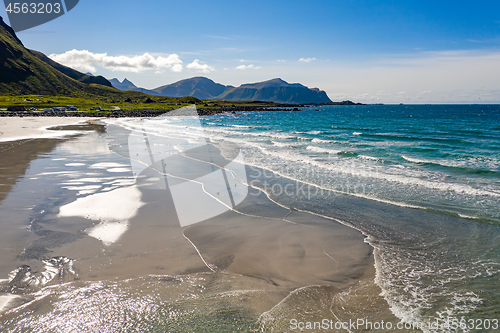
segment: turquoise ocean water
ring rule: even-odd
[[[247,150],[246,159],[247,163],[332,189],[398,205],[438,211],[492,223],[500,223],[500,211],[498,207],[500,192],[500,108],[496,106],[384,106],[328,106],[308,109],[302,112],[273,112],[247,113],[243,115],[204,118],[205,133],[214,140],[222,139],[234,141]],[[356,184],[364,187],[355,189]],[[349,181],[351,188],[346,187]]]
[[[484,105],[375,105],[371,106],[327,106],[306,108],[302,111],[264,112],[203,118],[205,135],[214,141],[232,141],[243,147],[246,164],[274,172],[268,182],[256,181],[252,184],[266,190],[273,199],[287,206],[341,219],[365,234],[369,243],[374,247],[377,272],[376,281],[395,316],[409,322],[453,318],[468,320],[472,318],[492,319],[500,317],[500,296],[498,285],[500,268],[500,107]],[[310,185],[309,189],[283,191],[280,178]]]

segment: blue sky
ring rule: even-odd
[[[236,85],[279,77],[290,82],[298,82],[325,90],[333,100],[350,99],[363,102],[406,103],[500,103],[500,1],[333,1],[147,1],[113,0],[99,1],[82,0],[74,9],[61,18],[18,34],[27,47],[41,51],[62,63],[108,77],[127,78],[142,87],[153,88],[185,78],[202,75],[224,84]],[[1,7],[0,14],[7,21],[5,10]]]

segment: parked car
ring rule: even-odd
[[[7,109],[7,111],[26,111],[25,106],[21,106],[15,105],[17,106],[9,106]]]

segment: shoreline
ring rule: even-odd
[[[373,248],[364,242],[364,236],[358,230],[328,218],[304,212],[290,210],[275,202],[262,191],[236,210],[230,211],[199,224],[184,228],[179,227],[169,195],[151,187],[151,181],[141,184],[142,200],[147,205],[127,220],[127,230],[111,242],[106,237],[82,234],[66,243],[54,240],[55,244],[47,247],[48,252],[41,257],[69,258],[69,263],[58,263],[61,270],[47,286],[73,281],[73,260],[78,284],[117,280],[128,283],[126,279],[141,279],[153,276],[192,278],[205,275],[207,280],[218,279],[224,288],[216,292],[220,296],[211,302],[227,302],[228,295],[251,291],[248,307],[258,315],[257,324],[286,327],[286,318],[297,312],[294,304],[308,302],[311,294],[318,298],[318,302],[307,305],[322,311],[332,319],[329,308],[320,305],[335,302],[335,312],[354,305],[344,301],[340,293],[347,293],[351,290],[363,290],[365,284],[369,284],[375,295],[380,292],[373,284],[375,273]],[[84,174],[91,170],[97,170],[95,162],[86,162],[89,158],[100,162],[100,166],[121,162],[117,160],[108,160],[104,157],[89,155],[77,161],[66,160],[59,163]],[[82,216],[49,216],[51,222],[59,225],[58,232],[71,233],[92,222]],[[35,244],[31,234],[26,240],[16,222],[12,221],[13,237],[4,246],[30,249],[30,244]],[[59,119],[36,119],[30,129],[33,136],[61,124]],[[18,262],[33,267],[33,277],[39,276],[44,267],[33,257]],[[61,156],[51,154],[52,168],[57,171],[57,160],[72,156],[69,149]],[[91,148],[94,143],[85,139],[93,135],[85,135],[78,138],[63,141],[70,147],[73,141],[81,141]],[[7,123],[13,132],[32,120],[24,118],[15,125]],[[35,159],[30,162],[30,171],[36,175],[44,174],[37,168]],[[44,235],[46,226],[37,221],[35,234]],[[22,185],[8,190],[21,199]],[[239,297],[229,301],[235,309],[241,306]],[[45,305],[46,300],[42,299],[33,304],[34,308]],[[21,174],[19,183],[33,183]],[[191,162],[192,169],[203,167],[202,163]],[[80,118],[67,119],[67,123],[82,122]],[[10,207],[5,198],[0,203],[4,209]],[[218,267],[218,271],[210,272],[207,267]],[[107,180],[91,184],[110,183],[109,174]],[[48,177],[41,184],[54,183]],[[53,214],[62,208],[54,206],[52,210]],[[161,292],[170,293],[168,285]],[[3,238],[9,237],[10,232],[8,228]],[[102,225],[95,219],[94,227]],[[2,257],[15,258],[10,253]],[[74,180],[76,184],[86,178]],[[65,276],[63,280],[58,280],[57,276]],[[266,317],[265,322],[261,322],[262,315]],[[87,190],[84,183],[80,190]],[[303,313],[310,311],[304,306]],[[2,288],[7,294],[11,290]],[[121,200],[117,197],[108,200]],[[281,315],[284,310],[288,315]]]
[[[157,117],[176,109],[140,109],[138,110],[110,110],[106,112],[52,112],[13,111],[0,111],[0,118],[5,117],[28,117],[43,118],[58,117],[62,118],[71,117],[113,118],[134,117]],[[209,108],[197,107],[198,115],[201,116],[210,116],[225,113],[248,112],[284,111],[301,111],[299,108],[305,107],[305,105],[291,105],[289,106],[263,107],[248,106]]]
[[[47,139],[63,139],[68,136],[88,133],[88,131],[82,131],[83,127],[79,128],[71,125],[82,125],[96,120],[89,118],[70,118],[68,117],[60,119],[56,117],[44,118],[32,118],[24,117],[19,118],[14,121],[4,122],[0,121],[0,145],[6,145],[14,147],[15,144],[24,142],[28,144],[34,140],[38,142],[46,142]],[[305,211],[301,212],[297,210],[296,214],[316,215],[317,218],[330,220],[341,228],[345,228],[361,235],[361,243],[364,243],[362,239],[361,232],[350,226],[330,217],[320,215]],[[288,208],[275,201],[265,192],[259,189],[255,188],[254,189],[260,191],[263,198],[261,202],[268,201],[270,206],[276,206],[270,210],[288,211],[283,215],[287,215],[291,213]],[[20,170],[19,178],[23,178],[23,173],[26,171],[26,167],[15,167]],[[81,163],[70,163],[67,165],[76,166]],[[58,141],[57,141],[49,146],[54,148]],[[33,151],[29,153],[36,157],[37,153]],[[5,195],[11,191],[10,186],[6,191]],[[31,163],[32,159],[26,159],[26,163]],[[372,260],[373,262],[373,251],[370,246]],[[0,204],[4,201],[0,195]],[[14,159],[10,158],[4,160],[16,160],[13,155]],[[52,128],[61,126],[61,128],[55,129]],[[42,152],[46,153],[46,149],[43,149]],[[246,213],[241,213],[242,218]],[[69,128],[64,131],[64,127]],[[12,149],[8,148],[7,152]],[[82,187],[83,191],[87,190]]]
[[[56,118],[28,117],[21,117],[17,118],[7,120],[0,118],[0,142],[7,142],[31,139],[42,139],[59,138],[71,135],[82,133],[81,131],[69,130],[68,131],[50,130],[50,128],[57,126],[65,126],[76,125],[87,122],[97,120],[92,118],[80,118],[76,117]]]

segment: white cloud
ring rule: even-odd
[[[256,70],[262,67],[258,66],[255,66],[252,64],[248,65],[241,65],[236,67],[236,69],[241,70],[253,69]]]
[[[210,66],[207,64],[201,64],[199,59],[195,59],[192,63],[188,64],[186,67],[190,69],[195,69],[200,71],[204,73],[209,73],[215,69],[214,67]]]
[[[109,70],[116,71],[131,72],[138,73],[147,70],[153,70],[160,71],[164,69],[169,69],[175,72],[182,72],[182,62],[177,54],[172,54],[164,56],[154,56],[148,53],[142,55],[128,56],[123,55],[117,56],[108,56],[107,53],[94,53],[87,50],[78,50],[74,49],[61,54],[54,54],[48,55],[51,59],[62,64],[83,72],[96,72],[96,67],[101,67]]]
[[[308,63],[312,61],[314,61],[317,59],[313,57],[311,58],[301,58],[297,61]]]
[[[181,64],[176,64],[172,66],[171,70],[174,72],[182,72],[183,68]]]
[[[277,62],[286,62],[286,60],[282,59],[278,59]]]

